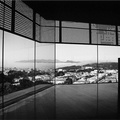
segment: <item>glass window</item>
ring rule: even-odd
[[[20,96],[24,97],[25,96],[29,97],[28,93],[30,93],[34,91],[34,42],[28,39],[6,32],[5,33],[5,39],[4,37],[5,43],[5,49],[4,53],[5,57],[4,64],[4,86],[4,102],[6,102],[20,97]],[[7,119],[25,119],[26,115],[28,117],[29,110],[28,106],[27,97],[24,101],[25,105],[21,111],[21,105],[22,107],[23,103],[19,101],[18,103],[16,100],[16,104],[13,104],[12,107],[9,108],[4,111],[4,118]],[[30,105],[31,109],[34,109],[34,103],[31,103]],[[35,96],[31,96],[31,100],[33,100]],[[34,110],[33,113],[34,115]],[[22,114],[19,114],[20,113]]]
[[[55,28],[53,27],[41,27],[41,42],[54,42],[55,40]]]
[[[89,28],[89,24],[88,23],[84,23],[74,22],[62,22],[62,27],[69,27],[82,28]]]
[[[117,100],[118,94],[118,58],[120,58],[120,47],[112,46],[98,46],[98,66],[99,70],[98,75],[98,84],[99,82],[98,89],[98,117],[101,118],[116,118],[117,116],[117,107],[118,98]]]
[[[77,118],[78,119],[93,118],[96,116],[97,106],[97,84],[93,84],[96,83],[97,83],[97,46],[91,45],[93,46],[87,45],[79,45],[61,44],[57,44],[56,47],[56,72],[55,76],[56,90],[56,107],[57,105],[56,111],[57,115],[56,117],[60,119],[68,119],[72,118],[73,119]],[[63,94],[64,92],[64,96]],[[87,111],[87,115],[86,113]]]
[[[106,44],[115,45],[116,43],[116,39],[115,32],[111,31],[106,31],[96,30],[92,30],[92,43],[95,44]]]
[[[89,30],[78,29],[74,29],[62,28],[62,42],[75,43],[89,43]]]
[[[45,90],[41,93],[39,92],[36,96],[36,101],[35,103],[36,107],[36,112],[35,114],[37,119],[54,119],[55,111],[55,95],[54,86],[52,86],[54,83],[53,78],[54,78],[55,60],[55,53],[54,46],[56,45],[52,44],[36,43],[36,65],[35,82],[36,84],[35,89],[37,90],[41,88],[50,88],[46,90]],[[41,98],[42,93],[43,95]]]

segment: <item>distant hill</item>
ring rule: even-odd
[[[66,63],[80,63],[80,61],[77,61],[67,60]]]
[[[79,61],[71,61],[73,60],[62,61],[55,59],[57,60],[53,59],[54,60],[50,59],[38,59],[37,58],[36,63],[79,63]],[[33,63],[35,61],[33,60],[20,60],[22,61],[17,61],[15,62],[28,63]]]

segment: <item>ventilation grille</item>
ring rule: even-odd
[[[23,35],[27,37],[32,38],[33,34],[32,29],[33,31],[33,26],[32,21],[31,21],[18,13],[15,13],[15,32],[19,34]]]
[[[12,11],[11,8],[9,8],[9,7],[5,6],[5,10],[4,10],[4,5],[0,3],[0,27],[7,29],[7,30],[11,30],[11,13],[12,13]],[[5,13],[5,15],[4,14]],[[4,12],[5,11],[5,12]]]
[[[25,4],[19,0],[17,0],[16,3],[16,7],[15,8],[16,10],[30,19],[33,20],[33,10],[30,8]]]
[[[4,10],[4,5],[0,3],[0,27],[3,27],[3,20],[4,16],[3,18]]]
[[[11,8],[9,8],[5,6],[5,19],[4,28],[8,30],[11,30],[11,18],[12,12]]]

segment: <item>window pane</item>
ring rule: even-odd
[[[15,101],[15,104],[13,104],[4,111],[4,118],[7,119],[30,119],[28,118],[34,119],[34,107],[34,103],[32,102],[28,102],[28,98],[26,98],[27,97],[34,91],[34,42],[25,38],[23,38],[13,34],[5,32],[5,50],[4,52],[5,56],[4,65],[5,63],[4,80],[4,88],[5,86],[4,93],[4,102],[11,101],[18,99],[22,101]],[[32,101],[34,100],[34,96],[31,96],[30,99]],[[30,114],[29,115],[30,112],[32,110],[33,110],[32,112],[33,114]],[[22,99],[18,98],[21,97],[22,97]],[[24,98],[23,100],[24,97],[25,95],[25,100]],[[9,102],[10,104],[12,103],[10,102]],[[19,114],[20,113],[22,114]]]
[[[74,29],[62,28],[62,42],[75,43],[89,43],[89,30],[78,29]]]
[[[55,95],[54,97],[55,93],[52,79],[54,78],[54,70],[55,66],[54,59],[55,59],[54,52],[55,54],[54,47],[55,46],[54,44],[50,44],[36,43],[36,73],[35,78],[36,86],[36,90],[41,88],[49,88],[49,89],[42,91],[44,92],[39,92],[36,96],[36,103],[35,101],[36,108],[35,106],[36,110],[35,109],[36,113],[36,118],[39,119],[43,119],[41,120],[48,119],[54,119],[55,111]]]
[[[61,44],[57,44],[56,47],[56,72],[55,76],[56,90],[56,107],[57,105],[56,112],[57,116],[55,116],[59,119],[80,119],[91,118],[95,118],[97,109],[97,84],[92,84],[97,82],[97,46],[91,45],[93,46],[85,45],[79,45]]]
[[[107,30],[115,30],[115,26],[111,25],[107,25],[95,24],[91,24],[91,28],[94,29]]]
[[[99,82],[98,89],[98,114],[99,118],[115,118],[117,117],[117,113],[118,91],[118,59],[120,56],[120,47],[112,46],[98,46],[98,65],[99,71],[98,78]]]
[[[54,42],[55,40],[55,28],[53,27],[41,27],[41,41],[44,42]]]
[[[89,24],[88,23],[84,23],[74,22],[62,22],[62,27],[70,27],[83,28],[89,28]]]
[[[112,45],[110,44],[115,45],[116,43],[116,41],[115,32],[109,31],[93,30],[92,31],[92,43],[95,44],[108,44]]]

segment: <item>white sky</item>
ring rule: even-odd
[[[95,45],[73,45],[69,44],[69,45],[64,44],[64,46],[62,43],[61,45],[57,45],[56,48],[57,48],[56,51],[57,54],[56,55],[57,59],[62,60],[67,60],[82,61],[97,61],[97,46]],[[98,58],[99,62],[106,61],[110,62],[109,61],[117,62],[119,57],[120,57],[120,47],[112,46],[99,46],[98,49]]]

